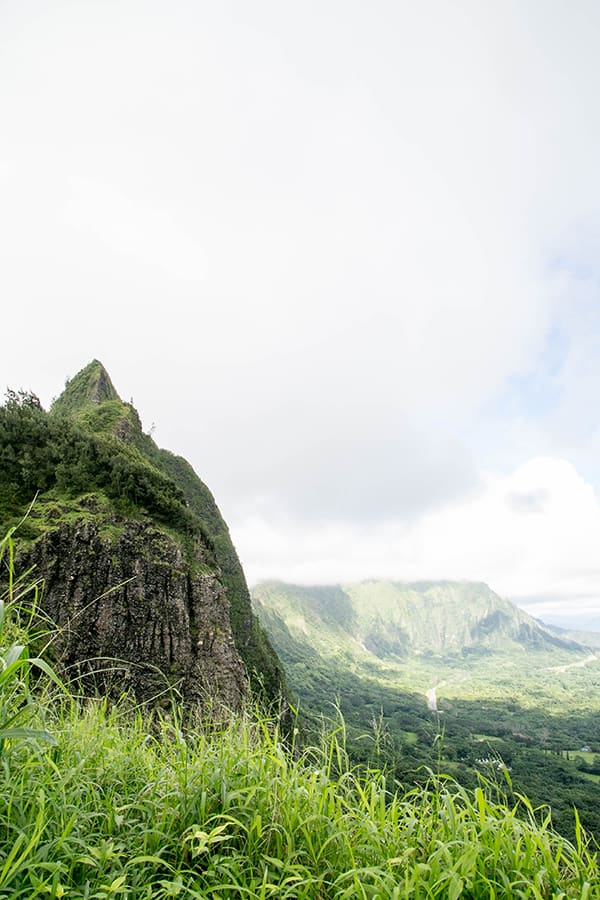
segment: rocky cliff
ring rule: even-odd
[[[104,367],[96,360],[70,381],[48,415],[33,394],[11,394],[0,412],[0,526],[16,523],[36,493],[37,501],[17,532],[20,569],[31,567],[44,579],[42,609],[58,627],[53,647],[60,666],[79,685],[115,694],[130,692],[138,701],[169,702],[174,688],[188,706],[208,701],[236,709],[251,686],[270,702],[285,692],[280,662],[252,614],[246,581],[228,531],[211,494],[186,461],[158,448],[142,428],[135,408],[120,399]]]
[[[130,691],[139,702],[171,702],[173,691],[189,705],[217,702],[231,709],[238,708],[247,691],[247,679],[242,661],[235,647],[225,589],[214,571],[200,569],[205,553],[200,541],[196,544],[193,567],[178,542],[152,525],[112,516],[108,519],[95,515],[79,518],[50,530],[23,552],[19,563],[44,575],[42,607],[58,628],[52,649],[72,684],[114,695]]]

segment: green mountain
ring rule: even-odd
[[[68,665],[80,664],[82,655],[126,657],[132,665],[132,681],[140,688],[136,666],[141,662],[182,687],[188,696],[215,691],[229,704],[245,692],[246,677],[260,694],[273,702],[284,692],[283,670],[276,655],[253,614],[245,578],[226,525],[212,495],[185,460],[162,449],[143,430],[135,407],[121,400],[104,366],[96,359],[70,380],[47,414],[33,394],[9,392],[5,405],[0,408],[0,525],[5,529],[21,520],[35,496],[36,502],[16,534],[21,554],[45,579],[44,610],[61,625],[62,651]]]
[[[399,583],[380,581],[368,581],[356,584],[310,587],[273,583],[259,584],[252,593],[255,606],[268,629],[282,636],[284,628],[292,640],[304,642],[325,653],[336,647],[337,653],[353,659],[356,663],[400,662],[414,656],[439,662],[472,656],[484,656],[494,652],[515,653],[526,649],[582,653],[586,648],[579,643],[544,625],[496,594],[484,583],[442,582]]]
[[[108,401],[115,401],[122,402],[106,370],[98,360],[95,359],[72,379],[68,380],[64,392],[51,404],[54,414],[74,415],[88,411]]]
[[[303,586],[272,582],[259,584],[252,593],[253,605],[287,670],[290,685],[300,699],[309,695],[313,712],[322,706],[316,681],[321,673],[323,683],[329,685],[352,678],[421,697],[431,710],[443,707],[444,702],[492,700],[510,701],[527,707],[542,706],[559,714],[564,707],[590,710],[589,676],[600,672],[600,655],[595,635],[576,634],[546,626],[498,595],[484,583],[450,582],[399,583],[384,581],[368,581],[349,585]]]

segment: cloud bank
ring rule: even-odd
[[[596,3],[402,3],[308,2],[297,8],[266,0],[205,5],[134,0],[24,5],[8,0],[0,6],[0,282],[6,335],[0,360],[1,384],[35,389],[46,403],[93,356],[102,359],[120,390],[134,401],[159,443],[186,455],[216,494],[251,573],[348,578],[352,573],[479,577],[516,597],[594,597],[600,587],[585,529],[575,541],[558,531],[554,502],[567,483],[589,528],[594,517],[581,498],[600,486],[600,435],[595,411],[600,383],[600,202],[599,9]],[[543,458],[555,461],[541,478]]]

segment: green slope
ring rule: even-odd
[[[95,359],[73,378],[68,380],[64,392],[53,402],[52,409],[55,414],[73,416],[86,412],[95,405],[99,406],[103,403],[111,401],[122,402],[107,372],[99,360]]]
[[[0,411],[0,525],[17,522],[37,494],[35,512],[20,530],[22,538],[36,539],[45,529],[56,527],[63,516],[89,515],[89,503],[79,501],[91,492],[100,495],[122,515],[148,519],[171,532],[186,547],[191,561],[194,535],[199,534],[213,556],[230,603],[232,627],[238,650],[246,665],[253,687],[269,700],[276,700],[284,690],[283,669],[267,638],[253,615],[246,581],[226,525],[212,495],[185,460],[157,447],[151,437],[143,432],[137,410],[130,404],[122,401],[103,365],[95,359],[68,382],[64,391],[46,414],[33,394],[12,394]]]
[[[356,584],[306,587],[273,582],[258,585],[253,592],[253,600],[265,621],[274,613],[281,617],[290,631],[325,652],[333,647],[358,661],[391,665],[414,657],[449,662],[469,656],[482,657],[497,652],[521,654],[524,649],[551,653],[578,654],[587,652],[585,646],[554,629],[550,629],[496,594],[485,583],[445,582],[398,583],[383,581],[367,581]]]
[[[313,654],[350,672],[425,695],[435,686],[438,697],[472,700],[482,697],[511,699],[531,706],[543,702],[551,709],[559,710],[564,703],[588,710],[591,696],[587,679],[600,668],[593,639],[587,645],[574,640],[570,634],[547,627],[493,592],[486,584],[465,582],[405,583],[370,581],[336,586],[302,586],[271,582],[258,585],[253,591],[253,604],[286,667],[295,666],[300,656]],[[575,697],[569,698],[569,684],[577,684]],[[553,675],[554,671],[562,672],[560,679]]]

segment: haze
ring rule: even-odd
[[[600,381],[600,104],[600,6],[593,2],[319,2],[45,2],[17,3],[0,2],[0,284],[3,332],[0,385],[35,390],[47,407],[70,376],[96,356],[104,363],[125,400],[131,397],[158,443],[188,458],[213,491],[225,516],[250,581],[271,577],[306,582],[449,577],[481,580],[546,620],[591,626],[600,616],[599,395]]]

